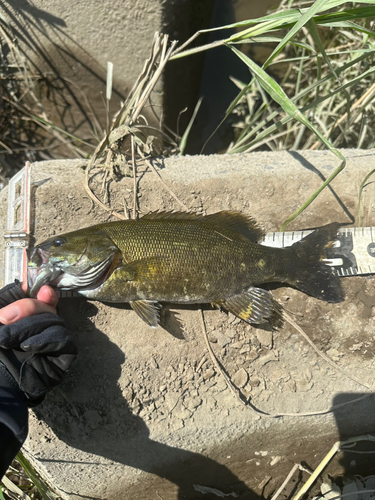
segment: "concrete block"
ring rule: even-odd
[[[373,276],[343,278],[346,300],[338,304],[327,304],[288,287],[276,288],[274,295],[315,344],[339,365],[341,373],[321,358],[289,324],[270,335],[259,335],[260,330],[219,311],[205,308],[206,329],[214,352],[230,377],[239,381],[241,393],[250,401],[246,406],[230,391],[208,355],[203,335],[199,310],[195,307],[167,307],[161,328],[149,329],[127,306],[112,306],[79,298],[60,299],[59,313],[73,332],[79,349],[79,357],[60,388],[50,393],[43,404],[30,413],[30,433],[25,448],[28,457],[44,478],[58,488],[62,499],[88,498],[122,500],[201,498],[202,487],[214,488],[235,498],[256,498],[262,494],[269,496],[284,480],[294,462],[303,460],[314,468],[338,438],[370,432],[375,426],[374,397],[368,395],[373,387],[374,359],[375,294]],[[282,152],[239,155],[168,158],[157,167],[163,180],[191,210],[212,213],[219,210],[240,210],[255,217],[269,232],[278,230],[282,222],[308,198],[339,164],[337,159],[329,152]],[[51,179],[36,189],[34,231],[37,242],[48,236],[110,219],[107,213],[92,204],[83,186],[84,174],[79,161],[52,161],[32,164],[33,180]],[[373,151],[344,150],[348,166],[290,226],[290,230],[315,227],[333,221],[352,224],[357,212],[359,187],[366,174],[375,168]],[[154,173],[146,167],[138,166],[139,203],[141,211],[182,209]],[[111,180],[109,191],[112,208],[121,212],[125,198],[128,207],[132,206],[133,179]],[[364,219],[362,226],[375,225],[374,185],[369,178],[362,201]],[[2,253],[7,192],[5,188],[0,194],[0,249]],[[99,196],[104,176],[94,171],[93,186]],[[362,401],[339,408],[341,404],[363,396]],[[345,466],[345,453],[335,467],[342,471]],[[217,498],[212,491],[203,498]],[[295,416],[307,412],[316,416]]]

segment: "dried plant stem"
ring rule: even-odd
[[[207,336],[207,334],[204,317],[203,311],[200,307],[200,315],[203,335],[207,348],[209,354],[213,365],[217,368],[218,372],[222,375],[227,385],[230,390],[234,395],[242,404],[247,404],[243,400],[240,392],[234,385],[228,376],[222,368],[213,351]]]
[[[295,464],[282,484],[272,497],[271,500],[277,500],[282,491],[290,480],[296,471],[297,469],[302,470],[306,472],[310,472],[303,467],[299,464]]]
[[[297,330],[299,334],[303,336],[310,345],[318,354],[322,358],[336,370],[354,382],[367,389],[370,391],[374,390],[366,384],[365,384],[358,379],[351,375],[341,368],[320,350],[316,346],[298,324],[284,311],[284,317],[287,322]]]
[[[135,136],[131,135],[131,153],[132,157],[133,177],[133,219],[137,219],[138,218],[137,207],[137,186],[136,169],[135,150],[134,137]]]
[[[320,474],[328,464],[340,448],[340,442],[336,442],[329,452],[322,461],[319,465],[314,471],[308,480],[295,496],[293,496],[292,500],[297,500],[307,492]]]
[[[107,138],[106,136],[97,147],[92,157],[86,167],[85,173],[84,186],[90,198],[104,210],[111,213],[114,216],[122,220],[125,218],[122,215],[112,210],[100,201],[91,189],[89,184],[90,180],[90,172],[99,153],[103,145]]]
[[[200,309],[201,317],[202,330],[207,348],[212,362],[224,379],[227,385],[236,398],[244,405],[257,414],[262,416],[274,418],[287,417],[300,417],[320,415],[330,413],[338,409],[360,401],[372,395],[372,391],[366,394],[352,400],[320,410],[308,412],[282,413],[269,413],[261,409],[256,407],[247,400],[241,392],[232,382],[221,366],[212,349],[208,339],[205,324],[204,317],[202,309]],[[371,391],[371,388],[348,374],[338,366],[316,347],[306,334],[292,319],[284,310],[284,317],[308,342],[318,354],[320,356],[335,369],[350,379]]]
[[[374,96],[375,92],[375,82],[351,107],[350,110],[351,113],[353,111],[368,99],[371,102]],[[326,134],[327,138],[330,135],[334,128],[341,124],[343,121],[347,119],[348,115],[346,111],[337,121],[334,125],[330,127]],[[321,141],[317,141],[309,148],[312,150],[316,149],[319,145]]]
[[[162,183],[165,188],[176,201],[183,207],[185,211],[189,211],[189,209],[178,197],[165,182],[162,178],[160,174],[156,169],[152,162],[148,160],[141,150],[139,150],[139,153],[144,161],[155,174],[160,182]]]

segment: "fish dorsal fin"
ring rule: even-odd
[[[205,222],[221,226],[232,230],[240,234],[250,240],[256,242],[264,237],[264,232],[257,224],[254,219],[237,211],[223,211],[208,215],[202,215],[191,212],[174,212],[154,211],[143,216],[141,219],[146,220],[193,220]]]
[[[205,217],[205,221],[230,229],[240,234],[253,242],[257,242],[263,238],[265,234],[263,230],[259,227],[254,219],[238,211],[222,211],[206,216]]]
[[[193,212],[165,211],[153,211],[141,217],[140,220],[202,220],[203,216]]]
[[[156,301],[140,300],[135,301],[131,301],[130,304],[133,310],[137,313],[139,317],[143,320],[150,326],[154,328],[158,327],[160,319],[160,315],[161,305]]]

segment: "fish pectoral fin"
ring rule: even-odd
[[[131,301],[130,304],[133,310],[137,313],[139,317],[143,320],[150,326],[154,328],[158,327],[160,319],[160,315],[161,305],[156,301],[139,300],[135,301]]]
[[[278,327],[282,325],[282,308],[274,298],[270,292],[259,288],[251,287],[241,294],[236,295],[218,302],[224,308],[249,323],[261,324],[268,322],[274,327]]]
[[[122,278],[128,281],[140,281],[150,279],[154,279],[164,271],[163,267],[167,265],[169,261],[168,257],[160,256],[154,256],[138,260],[125,264],[121,266],[121,274]]]

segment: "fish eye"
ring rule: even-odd
[[[56,237],[58,238],[55,238],[54,242],[54,246],[60,246],[64,244],[65,243],[65,239],[61,237]]]

